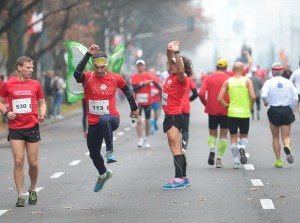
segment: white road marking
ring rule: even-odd
[[[263,209],[275,209],[275,207],[271,199],[260,199],[261,204]]]
[[[246,158],[249,158],[250,156],[250,154],[249,153],[245,153]]]
[[[244,164],[244,169],[247,170],[255,170],[254,166],[251,164]]]
[[[7,212],[9,210],[0,210],[0,216]]]
[[[118,132],[117,135],[120,136],[124,135],[124,132],[120,131],[122,132]]]
[[[58,178],[64,174],[64,172],[57,172],[50,177],[51,178]]]
[[[117,140],[117,137],[113,137],[113,141]]]
[[[255,186],[264,186],[264,185],[260,179],[251,179],[251,181],[254,187]]]
[[[90,154],[90,152],[89,151],[84,154],[87,156],[91,155]]]
[[[74,166],[78,165],[81,161],[82,160],[76,160],[72,161],[70,164],[69,162],[69,166]]]
[[[37,194],[40,190],[44,189],[44,187],[37,187],[36,190]],[[28,196],[29,194],[27,191],[24,195],[24,196]]]
[[[127,127],[123,130],[128,131],[130,131],[131,128],[129,127]]]

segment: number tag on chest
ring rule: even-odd
[[[168,94],[167,94],[163,92],[162,95],[162,105],[167,106],[167,104]]]
[[[23,99],[16,99],[12,100],[13,112],[17,114],[29,113],[33,111],[32,110],[31,98],[25,98]]]
[[[89,100],[89,113],[97,115],[100,115],[109,114],[109,108],[108,110],[109,104],[109,100]]]
[[[147,103],[148,101],[149,95],[145,93],[138,93],[137,96],[137,101],[143,103]]]

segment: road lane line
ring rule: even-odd
[[[0,216],[7,212],[9,210],[0,210]]]
[[[117,137],[113,137],[113,141],[117,140]]]
[[[91,155],[90,154],[90,152],[89,151],[84,154],[87,156]]]
[[[50,177],[51,178],[58,178],[64,174],[64,172],[57,172]]]
[[[251,164],[244,164],[244,169],[247,170],[255,170],[254,166]]]
[[[36,193],[37,193],[43,189],[45,188],[43,187],[37,187],[36,189]],[[24,195],[24,196],[28,196],[29,194],[27,191]]]
[[[250,156],[250,154],[249,153],[245,153],[246,158],[249,158]]]
[[[67,165],[71,166],[75,166],[78,165],[81,161],[82,160],[75,160],[73,161]]]
[[[123,130],[128,131],[130,131],[131,128],[129,127],[127,127]]]
[[[251,179],[251,181],[254,187],[255,186],[264,186],[264,185],[260,179]]]
[[[122,132],[118,132],[117,135],[120,136],[124,135],[124,132],[120,131]]]
[[[260,199],[261,204],[263,209],[275,209],[275,207],[271,199]]]

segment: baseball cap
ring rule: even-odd
[[[283,67],[281,63],[277,62],[273,63],[271,68],[272,68],[273,71],[282,71],[283,69]]]
[[[227,60],[221,57],[221,59],[220,57],[217,61],[217,67],[219,67],[224,68],[228,66]]]
[[[145,61],[141,59],[136,61],[136,65],[141,64],[145,65]]]

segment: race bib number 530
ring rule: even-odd
[[[31,98],[25,98],[23,99],[16,99],[12,100],[13,112],[17,114],[29,113],[33,111],[32,110]]]
[[[100,115],[109,114],[109,109],[108,111],[109,104],[109,100],[89,100],[89,113],[97,115]]]

